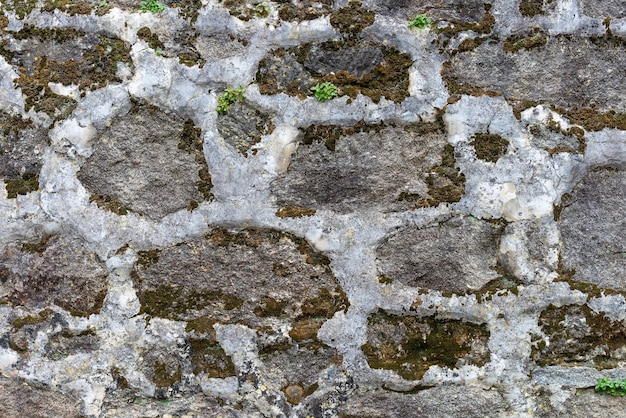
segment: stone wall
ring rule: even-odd
[[[0,411],[2,417],[625,417],[622,399],[594,392],[597,378],[626,379],[626,11],[622,0],[505,0],[261,1],[167,0],[162,11],[142,11],[139,1],[4,0],[0,9]],[[322,103],[309,88],[324,81],[334,83],[340,96]],[[408,22],[420,12],[433,19],[425,29],[409,29]],[[241,87],[245,97],[225,107],[225,94]]]

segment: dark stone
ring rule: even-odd
[[[575,269],[574,280],[595,284],[601,287],[626,290],[625,272],[626,260],[626,217],[626,171],[601,169],[588,173],[574,189],[562,208],[560,216],[560,226],[563,244],[561,252],[564,269]]]
[[[98,349],[101,342],[93,330],[88,330],[79,332],[66,330],[65,330],[50,337],[48,343],[45,348],[45,356],[52,360],[59,360],[71,355],[83,352],[92,352]]]
[[[626,16],[626,8],[622,0],[582,0],[582,10],[584,14],[592,17],[599,18],[622,19]]]
[[[81,403],[79,399],[72,395],[59,392],[46,390],[37,388],[15,381],[0,380],[0,416],[7,418],[16,418],[20,417],[37,418],[48,418],[52,416],[60,418],[77,418],[83,416],[81,413]]]
[[[444,133],[432,124],[424,124],[406,129],[373,125],[357,125],[353,127],[325,126],[321,125],[307,128],[303,140],[291,162],[289,169],[272,183],[272,190],[278,201],[279,206],[334,210],[343,213],[367,209],[386,211],[395,211],[411,209],[420,205],[421,200],[427,201],[436,197],[433,192],[438,192],[439,188],[452,185],[446,175],[432,174],[433,169],[440,164],[447,143]],[[439,201],[447,200],[443,196]]]
[[[227,112],[219,115],[217,125],[219,133],[225,140],[229,144],[234,147],[245,156],[248,157],[248,151],[257,143],[261,140],[261,136],[271,134],[274,128],[271,116],[263,113],[246,102],[238,101],[230,106]],[[256,152],[253,148],[252,153]]]
[[[468,1],[460,0],[372,0],[365,2],[367,6],[377,13],[396,17],[407,20],[407,26],[409,20],[413,19],[417,14],[425,14],[434,20],[458,21],[467,22],[479,22],[484,17],[485,12],[482,0],[472,0]]]
[[[498,276],[495,270],[497,262],[497,254],[502,227],[496,224],[470,217],[454,218],[439,225],[422,228],[408,227],[390,238],[377,250],[377,264],[380,274],[407,285],[442,291],[462,293],[479,289]]]
[[[199,128],[195,128],[190,120],[186,121],[172,114],[168,114],[150,105],[138,105],[126,115],[114,120],[111,126],[104,131],[95,145],[93,153],[78,172],[78,177],[85,187],[93,193],[92,199],[105,208],[120,214],[126,213],[121,208],[139,213],[153,220],[158,220],[167,215],[187,207],[191,201],[201,202],[211,198],[210,189],[212,185],[202,150],[202,139]]]
[[[339,417],[344,418],[394,418],[401,417],[424,418],[476,418],[495,417],[506,413],[508,406],[503,396],[495,390],[486,390],[479,387],[469,386],[442,385],[438,387],[421,391],[415,394],[405,394],[390,392],[380,390],[359,394],[350,398],[347,403],[339,408]]]
[[[35,127],[29,120],[23,119],[19,116],[14,116],[0,111],[0,178],[9,179],[21,179],[24,173],[38,174],[42,166],[43,154],[48,143],[47,130]]]
[[[53,305],[59,306],[74,315],[82,316],[99,312],[108,288],[108,272],[104,264],[88,248],[82,240],[69,236],[58,235],[48,238],[42,246],[35,251],[27,247],[21,248],[14,245],[7,246],[0,254],[0,270],[5,272],[1,287],[4,300],[16,305],[35,309]]]
[[[626,98],[618,92],[626,90],[626,79],[622,75],[622,70],[626,65],[626,57],[623,53],[624,47],[619,41],[603,38],[588,38],[562,35],[548,38],[545,47],[520,50],[516,53],[506,53],[500,44],[484,43],[472,51],[455,55],[451,60],[450,72],[445,74],[446,80],[453,80],[457,83],[475,86],[499,92],[505,97],[548,102],[555,105],[571,109],[588,107],[595,104],[601,111],[614,110],[618,112],[626,112]]]
[[[533,415],[539,418],[580,418],[599,417],[626,418],[626,412],[624,409],[623,397],[597,394],[593,389],[578,389],[559,406],[555,408],[550,399],[550,393],[546,391],[542,393],[537,402],[537,409]]]

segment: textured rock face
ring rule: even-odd
[[[199,133],[194,130],[192,121],[184,121],[150,106],[136,106],[126,115],[116,120],[112,124],[100,137],[94,147],[93,153],[80,170],[78,178],[92,193],[92,199],[109,210],[123,214],[130,210],[154,219],[159,219],[166,215],[187,207],[192,201],[197,203],[210,198],[210,174],[201,175],[207,165],[196,143],[199,139]],[[199,152],[199,159],[195,156]]]
[[[623,238],[623,233],[626,229],[626,172],[614,170],[599,170],[588,173],[574,189],[564,204],[560,220],[563,243],[563,267],[575,269],[573,279],[615,289],[626,290],[626,272],[624,268],[626,260],[626,244]]]
[[[598,378],[626,379],[625,195],[626,145],[625,56],[626,18],[622,0],[523,0],[490,2],[453,0],[179,1],[6,1],[0,2],[0,299],[0,417],[228,417],[232,418],[481,417],[502,418],[624,416],[619,399],[593,391]],[[321,96],[311,87],[332,82],[338,97]],[[432,20],[421,30],[408,23],[421,13]]]

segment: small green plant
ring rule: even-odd
[[[314,95],[321,103],[334,98],[338,95],[337,91],[337,87],[333,83],[329,82],[325,82],[323,83],[319,83],[309,89],[314,92]]]
[[[146,12],[148,11],[154,14],[162,11],[165,10],[165,6],[157,1],[158,0],[146,0],[140,3],[140,7],[141,11]]]
[[[233,104],[240,100],[245,99],[245,91],[244,87],[240,86],[237,88],[226,88],[225,92],[218,98],[217,110],[219,114],[223,114],[227,112],[231,104]]]
[[[595,391],[601,393],[607,393],[613,396],[626,396],[626,379],[620,380],[612,380],[608,378],[599,378],[595,387]]]
[[[105,0],[103,1],[101,1],[98,5],[99,8],[104,8],[108,7],[108,2]]]
[[[408,27],[412,30],[416,28],[423,29],[430,25],[432,21],[429,17],[424,14],[419,14],[415,16],[415,18],[410,21]]]
[[[255,11],[260,17],[266,18],[270,15],[271,10],[268,4],[264,1],[256,6]]]

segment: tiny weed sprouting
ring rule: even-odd
[[[410,21],[408,27],[412,30],[416,28],[420,29],[420,30],[425,28],[430,25],[432,21],[429,17],[424,14],[419,14],[415,16],[415,18]]]
[[[146,12],[157,13],[162,11],[165,10],[165,5],[164,5],[160,3],[156,0],[146,0],[140,3],[140,7],[141,11]]]
[[[314,95],[321,103],[326,101],[334,98],[338,95],[337,91],[337,87],[332,83],[328,82],[320,83],[310,88],[314,93]]]
[[[257,15],[263,18],[267,18],[270,14],[271,10],[268,4],[264,1],[256,6],[255,11]]]
[[[101,1],[98,5],[98,8],[104,8],[108,7],[108,2],[105,0]]]
[[[225,92],[218,98],[217,110],[219,114],[225,114],[228,110],[231,104],[233,104],[240,100],[245,99],[245,88],[241,86],[237,88],[226,88]]]
[[[608,378],[599,378],[595,387],[595,391],[601,393],[607,393],[613,396],[626,396],[626,379],[620,380],[612,380]]]

